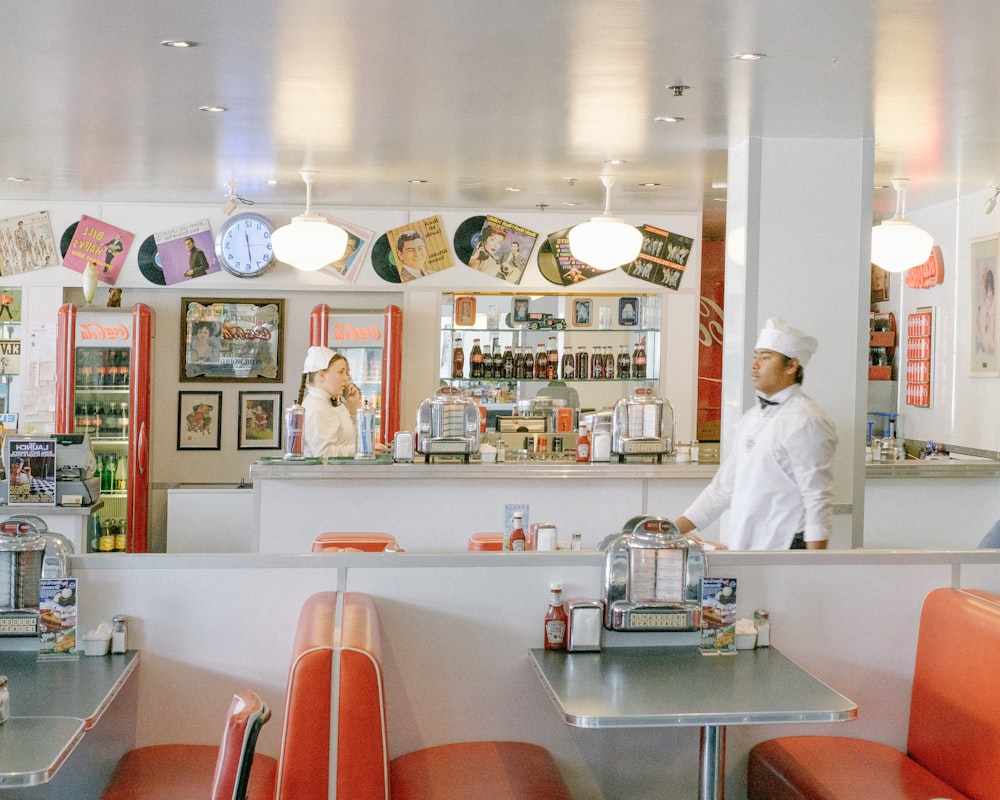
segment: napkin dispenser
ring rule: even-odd
[[[433,397],[424,400],[417,409],[417,451],[425,455],[425,461],[436,455],[463,455],[467,461],[470,454],[478,452],[480,443],[480,418],[479,408],[471,398],[463,396],[456,387],[440,387]]]
[[[605,550],[604,575],[605,603],[604,625],[608,630],[625,631],[691,631],[700,628],[700,583],[706,572],[706,555],[699,540],[681,534],[675,524],[668,519],[651,516],[639,516],[629,520],[620,534],[607,537],[601,546]]]

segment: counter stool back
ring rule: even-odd
[[[349,550],[354,550],[368,552],[402,552],[394,536],[381,532],[325,532],[315,537],[312,544],[312,552],[323,552]]]
[[[274,759],[254,755],[258,735],[262,726],[270,717],[270,709],[256,693],[247,690],[234,694],[227,715],[227,721],[220,746],[184,744],[156,745],[129,750],[118,762],[109,785],[100,800],[168,800],[181,797],[190,798],[209,797],[213,800],[271,800],[277,763]],[[256,763],[257,769],[250,769]]]

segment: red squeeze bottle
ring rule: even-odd
[[[544,619],[544,650],[560,650],[566,648],[566,639],[567,617],[562,598],[562,583],[551,583],[549,606]]]
[[[586,424],[581,424],[579,434],[576,445],[576,462],[581,463],[586,463],[590,461],[591,441]]]

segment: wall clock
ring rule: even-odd
[[[254,213],[242,213],[231,217],[223,224],[216,240],[216,254],[222,267],[229,273],[242,278],[252,278],[260,276],[270,268],[274,262],[274,258],[271,239],[274,228],[273,223],[262,215]]]

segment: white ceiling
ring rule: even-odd
[[[239,195],[266,205],[304,204],[305,190],[298,173],[304,166],[319,170],[312,203],[320,211],[354,207],[468,208],[485,213],[578,203],[581,210],[603,209],[602,162],[622,158],[611,206],[620,214],[705,209],[711,229],[725,209],[711,183],[725,180],[727,143],[745,135],[781,137],[875,137],[875,184],[910,177],[910,209],[983,188],[998,176],[1000,107],[1000,4],[993,0],[362,0],[178,0],[136,3],[129,0],[6,0],[0,37],[0,177],[28,178],[24,184],[0,180],[0,199],[223,203],[228,181],[237,181]],[[895,198],[891,191],[875,191],[876,214],[891,213]],[[160,46],[165,39],[193,39],[200,46],[182,51]],[[732,59],[741,50],[767,54],[755,63]],[[682,116],[681,123],[654,122],[657,115]],[[225,114],[198,111],[204,105],[225,106]],[[679,98],[665,86],[689,85]]]

